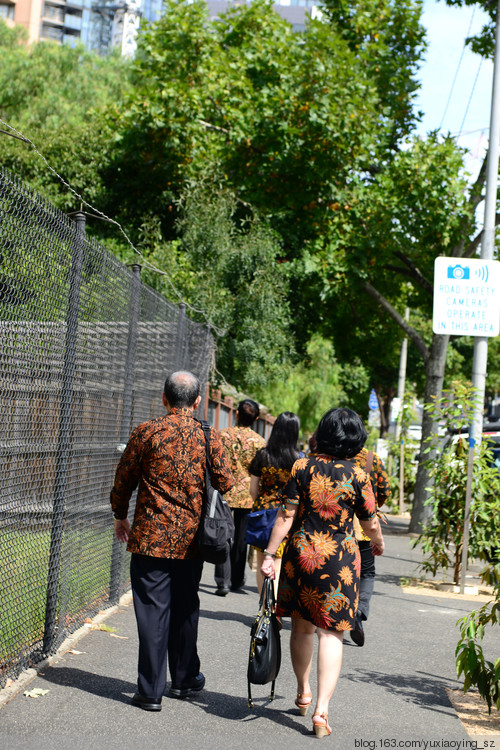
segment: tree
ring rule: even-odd
[[[442,254],[470,258],[479,244],[480,236],[476,226],[475,211],[480,200],[484,176],[484,170],[470,189],[463,170],[462,154],[451,138],[440,140],[436,133],[425,139],[415,138],[410,147],[400,153],[377,174],[360,185],[356,199],[349,207],[337,212],[338,229],[331,241],[315,258],[316,265],[321,268],[326,284],[330,279],[330,295],[325,291],[325,298],[333,303],[355,290],[369,295],[412,341],[421,357],[425,370],[425,404],[440,395],[443,382],[448,342],[447,337],[434,335],[430,329],[432,314],[432,283],[434,258]],[[428,514],[425,504],[429,478],[425,462],[421,461],[418,468],[411,528],[419,531]],[[434,429],[428,411],[423,419],[422,436],[423,442]],[[402,310],[407,306],[419,313],[411,317],[414,325],[405,321]]]
[[[286,370],[286,377],[275,381],[263,389],[257,389],[257,395],[275,415],[287,409],[295,413],[300,417],[302,434],[312,433],[316,428],[322,416],[328,409],[347,402],[346,386],[361,386],[364,390],[367,386],[366,372],[361,364],[352,363],[351,367],[342,367],[336,358],[332,342],[315,333],[310,340],[307,346],[306,356],[294,366]]]
[[[101,114],[104,108],[113,105],[127,90],[129,64],[117,55],[102,58],[80,46],[75,48],[48,42],[35,43],[28,47],[18,42],[24,36],[19,27],[9,28],[0,18],[0,53],[3,61],[0,70],[0,118],[14,127],[33,142],[56,171],[91,203],[98,200],[101,193],[100,168],[106,160],[105,155],[110,137]],[[39,156],[35,154],[30,144],[0,133],[0,157],[3,164],[62,209],[68,211],[75,210],[75,196],[64,187]]]
[[[401,44],[413,61],[421,55],[421,33],[414,10],[406,16],[409,28],[416,31],[411,43],[399,39],[404,12],[392,32],[384,32],[384,45],[374,39],[357,50],[332,21],[310,20],[305,33],[297,33],[263,0],[232,9],[212,23],[203,0],[188,4],[170,1],[161,20],[146,27],[140,37],[133,75],[134,87],[110,125],[117,131],[114,157],[103,177],[112,190],[113,205],[127,215],[144,213],[154,198],[166,237],[171,237],[175,219],[170,209],[188,179],[198,179],[208,171],[227,183],[240,199],[259,211],[281,235],[286,258],[300,256],[304,244],[330,232],[336,207],[351,201],[353,175],[370,167],[393,143],[395,108],[402,129],[407,118],[415,84],[405,88],[394,74],[392,87],[374,86],[370,61],[376,47],[381,57],[389,57]],[[384,0],[380,5],[392,9],[393,0]]]

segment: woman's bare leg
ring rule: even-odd
[[[292,629],[290,639],[290,647],[292,664],[295,675],[297,679],[297,693],[302,695],[305,693],[311,693],[310,683],[309,681],[312,663],[314,643],[314,633],[316,629],[313,624],[300,618],[292,617]]]
[[[324,714],[328,715],[329,703],[336,686],[340,672],[342,663],[343,641],[343,631],[330,631],[317,627],[318,642],[317,676],[318,684],[318,693],[315,714]]]

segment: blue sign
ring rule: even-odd
[[[374,389],[372,389],[369,399],[368,404],[370,409],[373,410],[377,410],[379,407],[378,401],[376,393]]]

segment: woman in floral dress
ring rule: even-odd
[[[278,595],[277,615],[292,617],[292,631],[290,643],[292,662],[298,685],[296,704],[303,716],[313,701],[309,680],[313,656],[314,632],[318,634],[318,683],[313,728],[318,738],[332,733],[328,721],[328,706],[338,680],[342,659],[343,634],[354,627],[359,594],[360,554],[353,530],[353,515],[357,516],[366,535],[370,538],[374,556],[384,553],[384,543],[376,511],[376,505],[370,480],[367,474],[349,460],[360,451],[366,441],[366,431],[360,417],[349,409],[332,409],[321,419],[316,436],[318,453],[307,458],[300,458],[294,464],[289,481],[284,490],[284,501],[278,515],[267,547],[261,571],[263,576],[274,577],[274,556],[284,538],[290,534],[283,557]]]
[[[277,417],[272,429],[267,445],[257,452],[249,467],[250,477],[250,494],[253,500],[252,511],[267,509],[280,505],[282,501],[282,492],[289,478],[292,467],[299,456],[297,448],[300,425],[300,421],[296,414],[289,412],[283,412]],[[263,582],[263,577],[260,569],[264,559],[263,550],[255,547],[257,554],[257,584],[260,595]],[[276,551],[274,560],[275,578],[278,579],[284,545],[283,542]]]

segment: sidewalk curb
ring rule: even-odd
[[[85,624],[65,639],[56,652],[56,653],[42,660],[34,667],[24,670],[12,684],[0,690],[0,709],[9,702],[31,682],[37,677],[39,672],[55,663],[68,651],[91,631],[93,626],[101,624],[109,617],[117,612],[119,608],[130,605],[132,601],[132,592],[128,591],[120,597],[118,604],[112,606],[94,617],[91,622]]]

